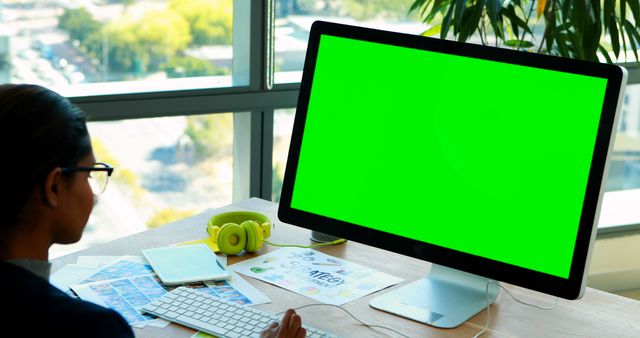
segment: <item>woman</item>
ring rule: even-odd
[[[2,304],[7,310],[0,321],[4,330],[15,331],[27,336],[39,335],[69,337],[133,337],[133,332],[125,320],[115,311],[87,302],[71,298],[48,283],[50,268],[48,249],[54,243],[65,244],[77,242],[81,237],[95,202],[95,194],[99,194],[104,187],[94,183],[100,172],[113,170],[96,163],[93,153],[84,115],[77,107],[61,96],[38,85],[0,85],[0,155],[3,159],[0,169],[1,188],[0,197],[0,287],[3,295]],[[292,310],[288,310],[279,325],[273,324],[264,330],[261,337],[303,337],[307,334],[301,326],[301,318]]]

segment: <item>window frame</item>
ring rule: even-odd
[[[244,85],[221,88],[176,90],[170,91],[69,97],[69,99],[87,113],[89,120],[93,122],[129,119],[234,112],[233,173],[233,201],[254,197],[271,200],[273,165],[272,161],[274,112],[277,109],[296,108],[300,83],[271,84],[271,73],[267,72],[269,53],[273,52],[267,42],[267,38],[273,29],[271,7],[274,0],[255,1],[233,0],[233,26],[232,47],[234,56],[232,78],[232,83],[240,83]],[[598,229],[598,237],[608,237],[631,232],[640,232],[640,224],[630,224]],[[628,84],[640,84],[640,66],[636,63],[621,63],[629,71]]]

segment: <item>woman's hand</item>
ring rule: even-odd
[[[301,325],[301,317],[294,312],[296,311],[290,309],[285,312],[280,324],[274,322],[267,327],[260,335],[261,338],[302,338],[306,336],[306,331]]]

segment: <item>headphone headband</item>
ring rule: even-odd
[[[216,226],[219,227],[227,223],[233,223],[240,224],[245,221],[252,220],[256,222],[260,225],[263,230],[267,232],[265,237],[269,237],[272,224],[271,220],[265,215],[261,213],[249,211],[234,211],[230,212],[224,212],[220,214],[214,216],[208,221],[207,231],[209,235],[213,235],[211,231],[212,227]]]

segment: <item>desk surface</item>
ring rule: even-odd
[[[552,310],[541,310],[517,303],[503,291],[491,308],[491,319],[489,330],[483,337],[640,337],[640,302],[587,287],[584,297],[577,301],[559,300],[556,308]],[[55,259],[52,268],[53,273],[65,264],[75,263],[78,256],[97,255],[141,255],[140,249],[156,247],[205,237],[205,225],[211,216],[220,212],[236,210],[252,210],[266,213],[276,223],[271,238],[274,243],[286,243],[311,244],[309,230],[276,221],[277,204],[259,199],[250,199],[217,209],[213,209],[180,221]],[[317,248],[317,250],[403,278],[404,282],[393,287],[398,287],[423,277],[431,265],[420,260],[382,250],[349,240],[346,244]],[[486,310],[456,329],[438,329],[371,308],[368,304],[370,299],[390,289],[386,289],[342,306],[363,321],[391,327],[410,337],[473,337],[486,323]],[[347,337],[398,337],[394,333],[383,330],[378,332],[359,325],[342,311],[331,307],[315,307],[299,310],[304,323]],[[272,299],[273,303],[256,306],[263,310],[274,313],[316,302],[311,299],[261,281],[244,276],[246,280]],[[164,329],[149,327],[134,330],[137,337],[189,337],[194,331],[174,324]],[[516,297],[530,303],[548,305],[554,302],[553,297],[509,285],[505,285]],[[228,263],[232,264],[256,256],[252,255],[230,256]],[[264,253],[278,249],[266,245],[260,253]]]

